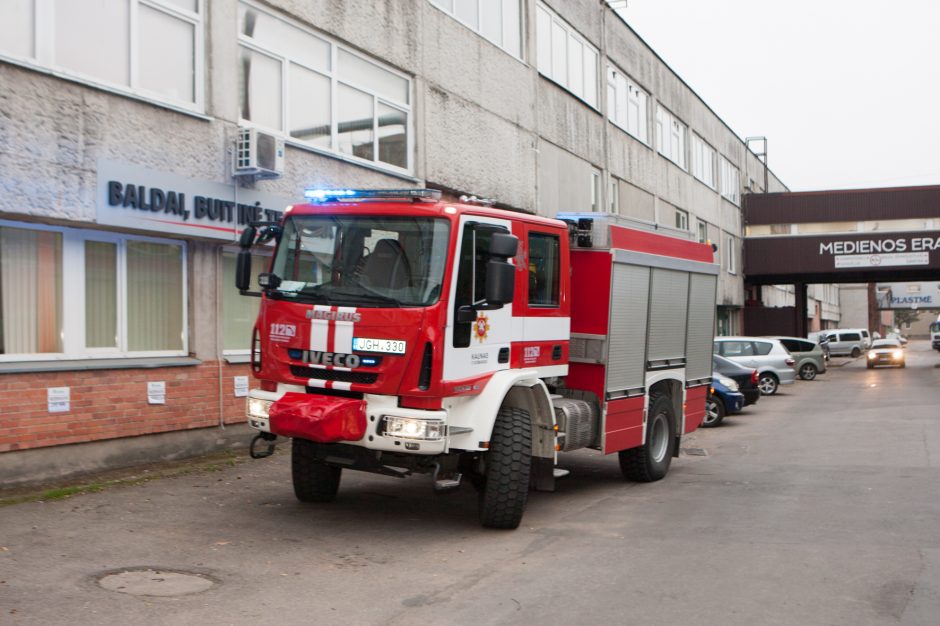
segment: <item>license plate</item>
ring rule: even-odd
[[[406,342],[401,340],[382,339],[354,337],[352,346],[354,351],[397,354],[405,354],[406,350]]]

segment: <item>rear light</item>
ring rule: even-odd
[[[753,370],[751,376],[751,382],[756,385],[759,383],[759,374],[757,370]]]
[[[788,366],[792,366],[795,364],[795,360],[791,358],[787,358],[785,361],[786,365]]]
[[[260,388],[265,391],[272,392],[277,392],[277,382],[269,380],[262,380],[260,384]]]

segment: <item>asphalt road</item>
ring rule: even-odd
[[[532,493],[522,527],[515,531],[492,531],[477,527],[475,494],[468,485],[453,495],[433,496],[427,477],[397,479],[346,472],[338,501],[330,505],[301,505],[292,497],[287,453],[206,474],[177,477],[51,502],[13,505],[0,509],[0,623],[21,624],[659,624],[940,625],[940,354],[917,342],[910,347],[907,370],[865,370],[863,359],[848,361],[812,382],[790,386],[715,429],[700,431],[685,441],[684,448],[703,448],[708,456],[682,456],[664,481],[644,486],[622,481],[615,458],[584,451],[563,457],[571,472],[555,493]],[[100,574],[138,565],[162,571],[200,572],[214,585],[205,592],[174,597],[137,596],[101,588]]]

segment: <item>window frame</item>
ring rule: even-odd
[[[697,241],[704,244],[708,242],[708,229],[707,224],[704,220],[698,219],[696,221],[696,233]]]
[[[237,263],[237,255],[241,248],[233,245],[225,245],[219,248],[219,255],[221,271],[217,272],[221,295],[220,310],[222,316],[226,315],[224,294],[227,289],[238,292],[233,284],[227,284],[223,281],[225,277],[224,266],[226,256],[234,256]],[[225,335],[224,322],[220,318],[220,345],[223,356],[243,356],[251,354],[250,339],[248,348],[229,349],[225,348]],[[255,247],[252,251],[253,260],[260,257],[265,259],[265,264],[269,268],[274,255],[274,247],[273,242],[265,246]],[[257,283],[257,275],[250,276],[252,290],[261,290]],[[257,302],[260,309],[261,298],[239,295],[240,298],[251,298]],[[257,313],[254,321],[257,322]]]
[[[740,206],[740,169],[733,163],[723,155],[720,156],[720,173],[719,177],[720,181],[720,195],[736,206]],[[734,181],[728,180],[733,177]]]
[[[717,151],[697,133],[693,131],[691,134],[691,171],[693,177],[711,189],[717,191],[718,189],[717,170]]]
[[[647,147],[652,148],[652,140],[650,134],[650,103],[652,99],[650,92],[642,87],[625,72],[615,65],[608,61],[607,73],[608,99],[607,117],[610,122]],[[640,133],[630,128],[630,103],[635,101],[638,111],[638,124],[640,124],[639,117],[639,98],[633,98],[634,92],[645,97],[644,109],[645,113],[643,117],[641,127],[645,137],[640,136]],[[623,97],[626,110],[624,114],[625,123],[621,123],[617,118],[619,110],[618,104],[621,99],[618,77],[622,77],[623,83],[627,90]],[[613,94],[613,102],[610,101]]]
[[[684,171],[689,172],[688,156],[689,139],[689,127],[661,103],[657,101],[656,120],[656,136],[658,153]],[[666,144],[667,135],[664,129],[668,122],[669,127],[668,138],[668,152]],[[672,143],[673,138],[677,140],[678,146],[674,153]]]
[[[525,18],[522,0],[498,0],[499,4],[500,30],[501,39],[505,40],[507,26],[504,22],[505,12],[505,3],[510,2],[515,4],[518,10],[519,32],[519,53],[515,54],[504,46],[502,42],[497,42],[485,35],[480,27],[484,8],[482,0],[477,0],[477,27],[473,26],[457,16],[455,9],[443,6],[445,0],[427,0],[431,5],[506,53],[519,61],[525,61]],[[453,7],[454,1],[450,0],[449,4]]]
[[[72,70],[54,64],[56,45],[54,21],[55,11],[55,0],[33,0],[32,10],[33,24],[33,55],[25,57],[0,50],[0,59],[63,79],[86,85],[112,93],[137,99],[183,112],[204,115],[206,110],[206,0],[196,0],[197,12],[193,13],[165,0],[128,0],[128,84],[114,83],[102,78]],[[139,9],[142,5],[193,25],[193,102],[175,99],[160,93],[140,87],[139,44],[143,36],[140,31]]]
[[[258,128],[282,137],[289,145],[381,171],[411,178],[415,168],[414,148],[415,144],[415,82],[413,77],[375,58],[366,55],[330,36],[315,30],[291,18],[251,0],[239,0],[236,4],[236,10],[244,5],[301,31],[313,38],[327,43],[330,47],[330,67],[328,71],[310,66],[303,61],[270,49],[241,33],[240,24],[236,19],[236,45],[240,51],[242,47],[275,60],[280,64],[280,77],[281,85],[280,102],[281,128],[277,129],[243,118],[239,109],[238,122],[240,126]],[[330,80],[330,147],[319,146],[291,136],[289,107],[290,97],[290,67],[291,63]],[[373,108],[372,147],[373,159],[367,159],[339,150],[338,115],[338,100],[339,84],[371,96]],[[407,83],[407,103],[397,102],[356,81],[340,77],[338,59],[340,50],[382,70],[404,79]],[[406,168],[379,160],[380,148],[379,143],[378,108],[381,104],[404,113],[406,118]]]
[[[69,312],[63,316],[61,330],[63,351],[55,353],[30,353],[0,354],[0,362],[47,361],[66,361],[91,359],[139,358],[189,356],[188,246],[184,240],[159,238],[88,229],[53,226],[35,223],[0,220],[0,227],[62,233],[62,303],[69,303]],[[180,248],[182,305],[181,315],[182,325],[181,350],[127,351],[128,338],[127,299],[127,245],[128,241],[173,245]],[[86,348],[85,241],[116,244],[116,307],[118,347]]]
[[[536,20],[535,29],[537,42],[541,41],[539,34],[539,23],[538,16],[540,10],[549,17],[549,52],[548,59],[551,67],[545,68],[537,53],[535,61],[536,70],[541,75],[561,87],[596,111],[600,113],[600,65],[601,57],[599,49],[583,36],[570,24],[545,4],[538,2],[536,6]],[[582,47],[581,65],[583,94],[577,93],[571,84],[571,74],[569,66],[570,53],[568,43],[572,39],[579,43]],[[554,62],[556,51],[554,44],[554,33],[557,26],[566,33],[565,48],[563,55],[565,76],[563,81],[558,77]],[[594,54],[593,81],[593,101],[587,97],[587,78],[585,58],[587,49]]]
[[[561,308],[561,274],[562,268],[561,259],[562,249],[560,236],[556,233],[527,229],[526,234],[526,257],[527,277],[531,274],[532,246],[533,238],[540,238],[554,241],[555,245],[554,267],[552,273],[554,277],[552,289],[553,303],[532,303],[532,292],[527,288],[526,301],[525,306],[531,310],[557,310]]]
[[[689,212],[679,208],[675,208],[675,228],[680,231],[687,232],[689,231]]]
[[[733,234],[725,233],[725,239],[728,253],[725,257],[726,261],[726,267],[728,274],[737,275],[735,247],[735,238]]]

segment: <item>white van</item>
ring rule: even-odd
[[[818,333],[821,339],[824,335],[828,340],[828,347],[831,355],[848,355],[856,357],[869,348],[871,344],[871,336],[867,329],[857,329],[831,329]]]

